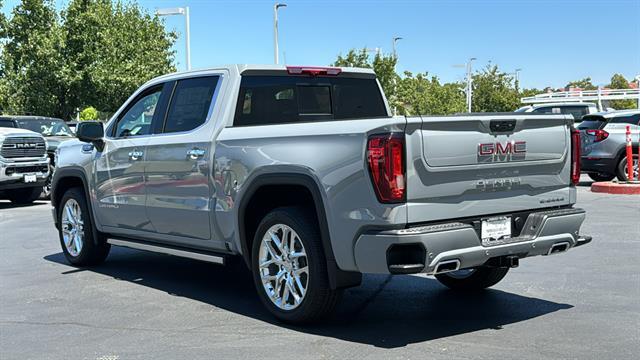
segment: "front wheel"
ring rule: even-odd
[[[89,210],[84,192],[81,188],[71,188],[65,192],[57,209],[59,228],[59,236],[62,249],[65,256],[69,263],[76,266],[85,266],[96,265],[103,262],[106,258],[110,250],[110,246],[104,238],[94,239],[93,225],[89,214]]]
[[[292,323],[302,323],[317,320],[330,313],[335,308],[341,291],[329,288],[327,265],[321,242],[320,232],[315,218],[303,208],[293,207],[284,207],[271,211],[259,224],[253,243],[252,260],[252,271],[255,285],[261,300],[268,310],[281,321]]]
[[[478,291],[492,286],[496,284],[504,278],[510,268],[479,267],[478,268],[466,269],[435,275],[436,279],[444,285],[454,290],[471,291]]]

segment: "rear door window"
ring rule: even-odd
[[[299,76],[277,76],[249,75],[242,78],[234,122],[234,126],[246,126],[318,121],[328,121],[364,118],[387,117],[387,111],[378,84],[374,78],[313,77]]]
[[[180,132],[189,131],[194,129],[205,123],[218,81],[218,76],[203,77],[184,79],[177,82],[166,117],[164,129],[164,133]]]

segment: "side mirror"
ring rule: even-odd
[[[91,143],[95,146],[100,150],[102,149],[104,134],[103,124],[101,122],[93,121],[84,121],[77,124],[76,135],[79,140],[83,142]]]

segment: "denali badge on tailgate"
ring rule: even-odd
[[[479,163],[513,161],[524,160],[526,155],[527,149],[526,141],[512,141],[514,140],[504,143],[499,142],[483,143],[478,145],[477,159]]]

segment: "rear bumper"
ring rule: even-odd
[[[603,158],[592,158],[582,157],[580,166],[582,172],[590,173],[602,173],[615,174],[617,164],[615,159]]]
[[[420,272],[431,274],[444,271],[444,264],[452,265],[456,269],[470,268],[485,264],[492,259],[499,259],[507,256],[521,258],[539,255],[547,255],[558,252],[562,252],[589,242],[591,238],[579,236],[579,229],[585,218],[585,211],[581,209],[570,208],[566,209],[532,212],[527,219],[520,235],[503,243],[484,247],[476,230],[472,225],[457,222],[364,234],[359,237],[354,248],[355,261],[359,271],[363,273],[413,273]],[[412,264],[403,268],[396,265],[398,257],[393,258],[390,250],[403,245],[416,245],[405,247],[414,251],[421,248],[424,250],[418,258],[410,256]]]

